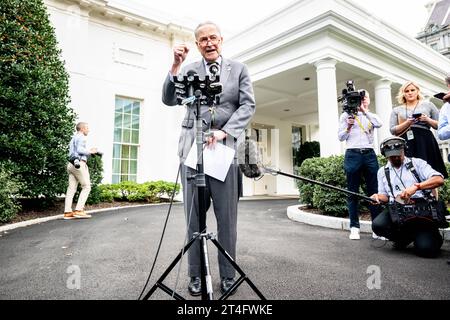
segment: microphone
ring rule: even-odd
[[[244,175],[249,178],[257,178],[262,177],[263,173],[260,167],[260,158],[258,148],[256,142],[247,137],[246,138],[245,142],[240,144],[237,150],[238,163],[241,170]]]
[[[186,75],[187,75],[188,87],[187,92],[187,96],[190,97],[194,96],[194,92],[193,81],[195,80],[195,76],[197,76],[197,74],[195,70],[189,70]]]
[[[215,76],[219,73],[220,69],[220,67],[218,63],[216,62],[214,62],[209,65],[209,71],[211,74],[211,75]]]
[[[190,104],[194,102],[196,98],[194,94],[194,87],[193,83],[197,74],[195,70],[190,70],[186,73],[187,81],[187,96],[186,98],[182,100],[181,105],[185,105]]]

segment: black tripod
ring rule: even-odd
[[[203,131],[203,119],[201,118],[200,107],[205,98],[202,92],[201,88],[213,88],[217,93],[218,84],[212,86],[207,77],[206,79],[206,85],[197,85],[198,89],[194,91],[196,110],[196,135],[197,157],[197,174],[191,177],[186,177],[195,185],[198,204],[198,208],[199,230],[189,242],[185,246],[154,285],[144,297],[147,301],[158,288],[172,296],[177,300],[185,300],[183,297],[167,286],[163,282],[184,255],[196,241],[200,241],[201,286],[201,294],[202,300],[213,300],[213,294],[211,274],[209,264],[207,241],[210,240],[216,247],[219,252],[223,254],[240,276],[235,282],[218,300],[226,300],[245,280],[261,300],[266,300],[263,295],[216,239],[214,233],[207,233],[206,220],[206,203],[205,195],[206,181],[203,163],[203,145],[205,141],[205,135]],[[198,76],[192,77],[189,73],[184,85],[189,87],[189,92],[193,91],[195,87],[192,82],[205,82],[198,79]],[[191,97],[188,97],[188,101],[192,103]]]

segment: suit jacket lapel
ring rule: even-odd
[[[204,79],[206,74],[205,66],[204,65],[203,60],[201,60],[197,62],[195,67],[198,75],[200,79]]]
[[[232,67],[230,62],[226,59],[223,59],[222,64],[222,68],[220,76],[220,82],[221,82],[224,87],[230,75]]]

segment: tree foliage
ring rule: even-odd
[[[37,197],[44,196],[50,198],[65,192],[67,181],[66,169],[68,146],[75,124],[75,113],[67,106],[70,101],[68,91],[68,75],[61,59],[54,31],[51,25],[42,0],[1,0],[0,6],[0,162],[12,161],[11,173],[21,183],[20,194],[27,197]]]

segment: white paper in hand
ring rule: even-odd
[[[234,158],[235,150],[226,146],[221,143],[216,143],[213,149],[206,147],[203,151],[203,155],[204,173],[207,175],[223,182],[226,177],[231,164]],[[193,169],[197,169],[197,146],[195,142],[194,142],[184,164],[189,167]]]

